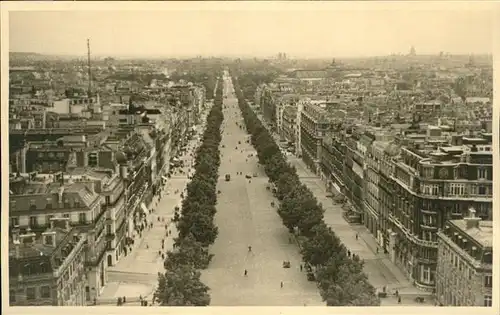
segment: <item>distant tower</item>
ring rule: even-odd
[[[473,66],[474,64],[474,57],[472,54],[470,55],[469,56],[468,66]]]
[[[416,56],[416,51],[414,46],[411,46],[410,52],[409,55],[412,56]]]
[[[88,57],[88,96],[90,99],[91,95],[92,84],[91,69],[91,65],[90,48],[90,41],[91,40],[87,39]]]

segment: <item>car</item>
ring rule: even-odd
[[[230,177],[231,179],[230,174],[226,174],[225,177],[225,181],[230,181]]]
[[[257,174],[255,173],[253,173],[253,177],[257,177]]]
[[[252,176],[248,174],[244,176],[246,177],[244,178],[251,179],[252,177]]]

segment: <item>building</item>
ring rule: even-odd
[[[477,217],[475,209],[471,208],[468,216],[461,220],[451,220],[446,222],[444,228],[438,232],[438,251],[436,275],[436,296],[439,303],[444,306],[492,306],[492,286],[493,278],[492,274],[493,240],[493,227],[491,221],[483,221]]]
[[[9,244],[9,306],[85,306],[90,298],[87,290],[87,282],[85,264],[85,258],[87,238],[80,228],[69,226],[70,218],[53,218],[50,221],[44,232],[36,233],[29,230],[21,234],[18,228],[13,228]]]
[[[336,133],[336,135],[329,135],[323,138],[321,153],[321,171],[326,182],[327,190],[333,193],[341,194],[345,194],[344,179],[344,162],[346,150],[346,146],[341,139],[342,135],[340,133]]]
[[[350,223],[363,223],[364,213],[364,185],[365,181],[364,168],[364,157],[358,148],[358,142],[360,138],[359,134],[355,133],[350,133],[345,139],[346,151],[345,149],[344,168],[344,193],[347,199],[347,210],[344,214],[344,216]]]
[[[50,225],[51,219],[60,217],[68,219],[71,226],[81,227],[86,233],[88,248],[85,255],[85,261],[87,284],[85,289],[88,293],[86,297],[89,300],[97,297],[107,281],[104,262],[104,257],[107,251],[107,244],[105,234],[106,208],[102,206],[102,197],[97,193],[93,182],[65,181],[59,176],[49,174],[47,175],[14,176],[10,181],[9,212],[10,226],[11,231],[19,228],[22,234],[44,232]]]
[[[302,158],[306,164],[315,174],[319,175],[321,174],[320,159],[321,155],[322,139],[331,128],[331,121],[328,117],[324,109],[315,104],[309,103],[305,104],[301,112],[300,128],[301,140],[301,150]]]
[[[298,108],[295,106],[286,106],[283,111],[282,120],[281,137],[290,144],[296,146],[296,138],[297,114]]]
[[[478,135],[477,137],[463,136],[455,140],[455,145],[440,146],[439,141],[433,141],[433,137],[406,138],[407,145],[402,147],[399,155],[395,160],[394,170],[393,213],[389,215],[391,223],[391,231],[396,233],[395,247],[395,261],[420,288],[431,291],[435,289],[435,273],[437,261],[437,230],[443,227],[445,222],[450,219],[461,219],[470,207],[477,209],[479,217],[485,220],[492,220],[492,163],[491,142],[488,135]],[[489,142],[490,151],[478,151],[477,146]]]

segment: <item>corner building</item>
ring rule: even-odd
[[[462,219],[470,207],[478,209],[478,217],[487,220],[492,220],[492,160],[491,145],[483,147],[484,151],[479,151],[477,145],[487,142],[492,143],[487,134],[480,138],[474,138],[462,137],[458,142],[462,145],[443,146],[435,150],[425,149],[424,145],[417,141],[409,143],[407,147],[403,147],[399,158],[395,161],[394,182],[394,205],[393,212],[389,216],[391,223],[391,230],[396,233],[394,252],[395,261],[415,282],[416,286],[429,291],[434,291],[436,283],[437,249],[437,233],[439,228],[443,228],[446,221],[451,220]]]

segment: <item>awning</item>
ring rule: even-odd
[[[148,210],[145,204],[146,203],[141,203],[141,209],[143,210],[144,214],[147,214],[148,212]]]

